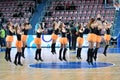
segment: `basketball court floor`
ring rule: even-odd
[[[83,48],[82,51],[82,60],[80,60],[76,59],[76,51],[71,51],[67,50],[67,52],[66,56],[68,61],[67,62],[58,60],[58,56],[59,48],[55,49],[57,50],[57,54],[53,55],[51,54],[50,49],[51,48],[42,48],[42,57],[44,61],[43,62],[39,61],[36,61],[34,58],[36,48],[26,48],[25,51],[25,59],[22,58],[22,60],[23,66],[15,66],[13,63],[16,52],[16,48],[12,48],[11,53],[12,63],[8,62],[5,61],[4,56],[4,52],[0,52],[0,80],[120,80],[120,49],[114,48],[109,48],[107,52],[108,52],[107,56],[105,56],[102,54],[103,50],[102,48],[99,49],[98,58],[96,62],[95,61],[93,65],[89,65],[86,61],[87,52],[87,48]]]

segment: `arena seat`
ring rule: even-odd
[[[49,11],[49,13],[52,8],[52,16],[49,16],[49,17],[45,16],[46,17],[49,18],[48,19],[47,19],[45,17],[45,21],[45,22],[49,23],[49,21],[48,21],[49,19],[50,18],[53,17],[55,19],[57,17],[63,16],[61,17],[63,17],[62,20],[64,22],[68,22],[68,21],[73,19],[80,20],[77,22],[81,22],[85,21],[85,23],[88,22],[89,19],[96,16],[97,14],[101,14],[101,15],[106,17],[104,18],[110,21],[113,21],[115,10],[116,9],[105,9],[102,3],[103,3],[103,0],[99,0],[101,1],[99,2],[96,0],[89,0],[85,1],[85,0],[84,1],[72,0],[68,0],[64,1],[53,1],[51,5],[50,4],[50,8],[46,11]],[[71,3],[75,3],[74,4],[76,8],[76,10],[64,10],[66,9],[62,10],[57,10],[55,9],[57,6],[64,5],[65,9],[68,4],[70,5]],[[112,16],[113,17],[108,17],[108,15]]]
[[[32,11],[30,9],[31,5],[33,7],[35,7],[35,1],[31,0],[22,0],[18,1],[14,0],[1,0],[0,5],[0,10],[3,15],[0,17],[4,17],[7,21],[12,21],[14,24],[16,22],[21,23],[25,21],[26,19],[24,18],[28,18],[27,19],[31,17],[32,13]],[[22,21],[21,19],[22,17]]]

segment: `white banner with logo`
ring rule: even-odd
[[[43,35],[41,36],[41,40],[42,42],[41,47],[50,47],[52,42],[51,35]],[[35,43],[34,42],[34,37],[35,39],[36,35],[28,35],[27,42],[27,46],[30,47],[36,47]],[[87,37],[87,35],[85,35],[83,36],[84,40],[83,46],[88,46]],[[59,34],[59,38],[58,38],[56,43],[56,47],[60,47],[60,43],[59,40],[60,36]],[[15,35],[14,37],[14,40],[12,44],[12,47],[15,47],[16,39],[17,39]],[[68,43],[67,46],[69,45]]]

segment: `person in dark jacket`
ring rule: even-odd
[[[76,36],[77,28],[77,24],[74,25],[73,23],[71,26],[71,36],[72,46],[72,50],[76,50],[76,44],[77,34]]]

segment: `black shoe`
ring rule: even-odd
[[[93,61],[90,61],[90,64],[93,65]]]
[[[79,58],[80,59],[82,59],[80,55]]]
[[[76,56],[77,59],[82,59],[81,56]]]
[[[9,62],[12,62],[11,59],[8,59]]]
[[[63,58],[64,61],[67,61],[66,58]]]
[[[89,65],[90,65],[90,61],[88,60],[86,60]]]
[[[54,56],[54,52],[51,51],[51,52]]]
[[[56,54],[56,51],[51,51],[51,52],[53,55]]]
[[[17,67],[17,62],[15,61],[14,62],[14,63]]]
[[[80,57],[78,56],[75,57],[78,59],[80,59]]]
[[[77,59],[80,59],[78,58],[80,57],[76,56]]]
[[[39,61],[39,59],[35,58],[36,61]]]
[[[104,56],[107,56],[105,51],[104,53],[103,51]]]
[[[97,58],[97,57],[93,57],[94,59],[95,62]]]
[[[41,58],[38,60],[43,61],[43,59]]]
[[[103,53],[106,57],[107,56],[106,52],[109,45],[106,45]]]
[[[19,63],[18,64],[18,65],[23,66],[23,64]]]
[[[25,59],[25,58],[24,54],[20,55]]]
[[[59,57],[59,60],[62,61],[62,58]]]
[[[24,58],[25,60],[25,56],[21,56]]]
[[[56,54],[56,51],[53,53]]]
[[[8,61],[8,59],[9,58],[5,57],[5,60]]]

